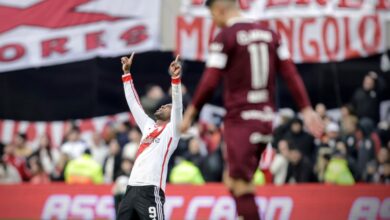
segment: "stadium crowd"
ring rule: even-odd
[[[279,185],[285,184],[315,182],[351,185],[358,182],[375,183],[390,183],[390,121],[380,121],[379,113],[380,95],[385,85],[373,71],[365,76],[361,87],[357,88],[350,102],[338,109],[339,117],[335,117],[327,111],[326,106],[320,103],[316,104],[315,109],[321,116],[326,126],[322,139],[316,139],[304,130],[302,121],[292,109],[279,109],[274,131],[274,139],[265,152],[254,179],[256,184],[274,183]],[[115,194],[121,194],[130,174],[141,138],[141,132],[135,125],[128,123],[113,124],[104,134],[93,134],[91,140],[83,140],[79,129],[75,125],[68,131],[61,146],[57,148],[51,147],[50,136],[41,136],[38,146],[30,146],[24,134],[18,134],[12,143],[0,144],[0,183],[18,183],[22,182],[41,183],[64,181],[70,184],[77,183],[115,183],[113,190]],[[222,182],[224,163],[223,123],[205,120],[199,120],[181,140],[169,164],[168,182],[200,184],[207,182]],[[149,116],[161,105],[170,102],[169,90],[166,95],[159,85],[147,86],[146,93],[140,100]],[[183,98],[184,106],[188,105],[192,99],[183,87]]]

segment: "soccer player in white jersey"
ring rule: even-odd
[[[134,166],[132,170],[125,195],[118,210],[117,219],[152,219],[157,220],[164,219],[164,215],[163,208],[165,200],[165,191],[167,171],[167,165],[170,157],[177,147],[180,136],[180,132],[179,128],[182,120],[182,113],[183,109],[180,77],[181,71],[181,67],[178,62],[179,56],[169,65],[169,72],[171,76],[172,88],[172,104],[162,105],[154,114],[156,120],[152,120],[144,111],[141,105],[133,83],[132,77],[130,73],[130,69],[134,55],[134,53],[129,57],[121,57],[122,69],[124,73],[122,77],[127,102],[133,116],[142,133],[142,139],[136,155]]]

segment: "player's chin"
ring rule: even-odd
[[[154,114],[155,119],[158,120],[162,120],[163,118],[163,113],[159,111],[156,111]]]

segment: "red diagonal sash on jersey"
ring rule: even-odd
[[[142,140],[140,145],[138,149],[136,154],[136,158],[148,147],[152,144],[155,139],[162,133],[165,128],[167,124],[167,123],[162,126],[157,127],[154,131],[153,131],[143,140]]]

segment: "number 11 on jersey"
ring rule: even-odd
[[[251,81],[252,89],[263,89],[267,86],[269,73],[269,58],[268,45],[265,43],[253,43],[249,45],[248,46],[248,51],[250,56],[251,70]]]

